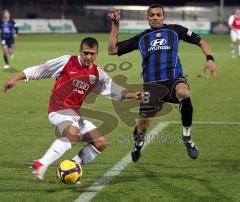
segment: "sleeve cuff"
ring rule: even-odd
[[[24,81],[27,83],[31,81],[27,74],[27,70],[25,70],[27,69],[23,70],[24,75],[25,73],[26,79]]]

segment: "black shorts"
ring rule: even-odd
[[[14,39],[2,39],[1,42],[2,46],[7,46],[9,48],[14,48]]]
[[[182,77],[177,77],[169,80],[156,82],[146,83],[143,84],[143,91],[144,97],[140,104],[140,110],[139,115],[143,117],[154,117],[159,111],[163,109],[163,104],[167,102],[168,103],[175,103],[175,104],[179,103],[179,102],[176,96],[176,92],[175,88],[178,83],[184,83],[188,85],[187,81],[185,77],[181,76]],[[165,113],[170,110],[170,106],[167,106]]]

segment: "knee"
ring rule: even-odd
[[[186,99],[190,97],[190,94],[188,90],[183,90],[178,92],[177,91],[176,95],[179,100],[180,101]]]
[[[179,101],[181,101],[190,97],[190,94],[188,85],[185,83],[178,83],[175,88],[176,92],[176,97],[177,97]]]
[[[68,127],[65,129],[64,130],[62,136],[68,138],[69,142],[70,141],[72,145],[73,146],[78,143],[78,137],[79,129],[77,127],[71,126],[69,127]]]
[[[93,140],[91,144],[98,150],[101,152],[102,151],[106,148],[107,144],[107,141],[105,137],[103,136],[99,137],[98,138]]]

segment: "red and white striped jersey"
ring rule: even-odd
[[[235,29],[240,30],[240,17],[239,17],[235,15],[231,15],[229,18],[228,23],[229,26]]]
[[[64,56],[50,60],[43,64],[28,68],[23,71],[25,73],[27,82],[33,80],[45,78],[56,78],[56,80],[49,100],[48,113],[55,111],[67,109],[72,109],[79,114],[79,110],[78,109],[82,104],[87,95],[92,91],[96,92],[101,95],[105,96],[110,99],[121,100],[122,96],[122,91],[126,89],[122,87],[113,82],[106,72],[102,71],[98,66],[94,64],[89,67],[83,66],[80,61],[80,57],[76,56],[64,55]]]

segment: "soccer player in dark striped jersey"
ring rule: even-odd
[[[9,63],[9,59],[8,61],[9,55],[12,59],[14,56],[14,41],[17,36],[17,31],[18,31],[14,21],[11,17],[11,15],[9,11],[8,10],[4,10],[2,15],[2,19],[0,23],[1,37],[1,43],[3,51],[4,56],[3,54],[5,64],[3,68],[6,69],[10,68]]]
[[[151,121],[158,112],[161,111],[162,107],[165,102],[172,103],[178,103],[182,122],[183,129],[182,138],[187,150],[188,154],[192,159],[196,159],[199,153],[191,135],[191,131],[193,108],[189,91],[189,86],[186,79],[183,75],[182,65],[178,56],[178,48],[180,40],[199,46],[206,58],[206,65],[204,69],[210,72],[210,73],[214,78],[216,75],[216,68],[212,54],[212,53],[208,45],[199,35],[180,25],[174,24],[164,24],[164,8],[159,4],[152,4],[147,11],[147,18],[150,28],[135,36],[127,40],[118,42],[118,37],[120,17],[120,12],[116,10],[111,10],[109,16],[112,21],[112,29],[109,38],[108,51],[109,55],[122,55],[138,49],[140,51],[142,58],[142,76],[144,83],[143,88],[143,92],[147,99],[143,99],[140,105],[139,119],[133,133],[134,139],[134,145],[132,153],[132,159],[135,163],[140,158],[141,150],[145,140],[145,133],[146,133]],[[157,99],[156,96],[160,92],[164,92]]]

